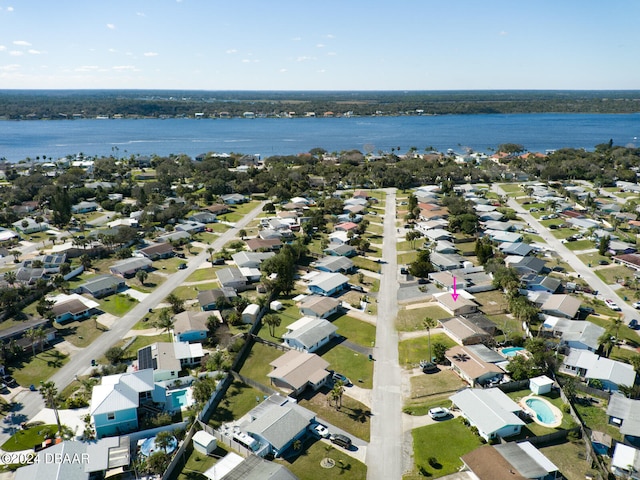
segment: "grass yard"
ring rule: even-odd
[[[316,439],[308,439],[304,444],[300,454],[295,457],[288,459],[276,459],[275,462],[283,465],[299,478],[305,480],[325,480],[328,478],[337,478],[347,480],[365,480],[367,473],[367,467],[362,463],[342,452],[340,448],[337,448]],[[320,464],[321,460],[328,457],[335,461],[335,466],[330,469],[321,468]]]
[[[412,430],[414,450],[414,461],[416,469],[422,467],[434,478],[440,477],[457,472],[462,465],[461,457],[482,445],[479,436],[475,435],[462,423],[461,419],[453,419]],[[434,468],[429,463],[430,457],[435,457],[438,465]],[[408,478],[423,478],[417,475]],[[447,448],[442,448],[444,444]]]
[[[636,347],[640,345],[640,340],[637,333],[624,324],[619,327],[618,331],[618,335],[619,339],[623,340],[629,345]],[[597,316],[591,315],[587,317],[587,320],[606,329],[614,325],[612,318],[604,318],[601,316]],[[609,314],[615,314],[615,312],[609,311]],[[612,353],[614,353],[617,349],[615,347]]]
[[[75,346],[81,348],[87,347],[107,329],[96,321],[95,317],[83,320],[65,323],[61,325],[56,322],[53,322],[53,326],[58,329],[58,333],[67,341],[68,341]]]
[[[52,438],[57,433],[58,425],[39,425],[23,430],[19,430],[2,445],[2,450],[10,452],[15,452],[25,450],[33,450],[35,445],[40,444],[47,438]]]
[[[372,389],[373,369],[373,361],[370,361],[367,356],[356,352],[348,348],[339,345],[332,348],[321,356],[330,363],[329,368],[338,372],[346,376],[356,385],[363,388]]]
[[[396,247],[398,252],[409,251],[413,251],[419,249],[423,247],[427,240],[427,239],[423,237],[418,239],[413,242],[406,241],[406,240],[398,242]]]
[[[474,295],[476,300],[480,305],[480,309],[483,313],[501,311],[507,308],[508,303],[504,294],[501,290],[493,290],[491,291],[483,292],[479,292]]]
[[[411,389],[411,398],[414,399],[443,393],[454,392],[465,386],[465,384],[458,375],[451,370],[445,369],[441,369],[438,373],[430,374],[422,374],[410,377]]]
[[[14,358],[7,363],[8,371],[7,373],[13,376],[20,385],[27,387],[31,385],[38,385],[40,381],[47,381],[51,375],[55,373],[69,360],[68,356],[55,349],[50,349],[43,352],[37,352],[34,358],[31,354],[24,353],[29,358]]]
[[[246,377],[268,386],[271,380],[265,375],[274,369],[268,364],[286,352],[264,344],[257,342],[252,346],[249,356],[245,361],[239,373]]]
[[[216,409],[208,423],[215,428],[219,427],[223,423],[229,422],[243,416],[263,400],[263,393],[243,383],[235,381],[228,389],[225,396]]]
[[[409,251],[411,252],[402,253],[397,256],[397,260],[398,264],[403,264],[407,265],[413,262],[417,259],[417,252],[413,251]]]
[[[188,455],[187,460],[180,472],[176,469],[170,478],[173,480],[186,480],[203,479],[207,478],[204,474],[208,469],[212,467],[218,462],[220,458],[225,456],[227,452],[223,445],[218,445],[211,455],[205,455],[198,452],[193,449],[193,444],[189,445],[186,451]]]
[[[604,432],[620,442],[622,439],[619,429],[608,423],[608,417],[606,413],[606,407],[595,405],[582,405],[576,402],[573,406],[578,413],[587,427],[593,430]]]
[[[279,300],[285,308],[277,313],[281,320],[280,326],[275,327],[275,336],[271,336],[269,328],[266,324],[263,324],[258,334],[260,337],[270,341],[277,342],[281,339],[283,334],[286,333],[286,329],[289,325],[302,317],[297,306],[296,306],[292,300],[279,298]]]
[[[539,448],[541,453],[554,463],[566,479],[578,479],[587,478],[588,474],[592,479],[597,477],[596,471],[591,468],[591,462],[586,460],[584,443],[580,441],[575,442],[567,442]]]
[[[376,330],[375,326],[347,315],[344,315],[333,321],[333,323],[338,329],[338,334],[344,336],[350,341],[369,348],[375,342]]]
[[[178,265],[186,262],[186,260],[178,257],[171,257],[166,259],[158,259],[153,262],[153,267],[158,271],[162,271],[168,273],[176,273],[178,270]]]
[[[420,399],[408,400],[403,408],[403,412],[415,416],[423,416],[428,414],[428,410],[434,407],[451,407],[452,403],[449,399],[450,393],[445,393],[441,394],[436,394]]]
[[[606,256],[600,255],[596,250],[596,252],[581,254],[577,256],[585,265],[598,266],[600,261],[611,262],[611,258]]]
[[[505,183],[507,184],[499,184],[498,186],[506,193],[520,193],[524,195],[525,192],[522,189],[519,184],[509,183]]]
[[[554,229],[550,230],[553,236],[557,238],[558,239],[565,239],[570,236],[574,235],[577,231],[578,230],[567,228],[563,228],[559,229]]]
[[[366,288],[368,292],[378,292],[379,290],[380,280],[371,276],[366,275],[366,273],[362,272],[364,276],[363,278],[363,282],[361,283],[358,281],[359,273],[348,275],[350,283],[356,285],[361,285]]]
[[[328,395],[322,392],[318,392],[309,398],[299,398],[299,404],[304,407],[315,412],[319,420],[323,419],[332,424],[338,426],[350,434],[368,442],[370,439],[370,422],[371,412],[365,405],[345,395],[342,396],[342,405],[338,411],[333,403],[330,405],[328,401]]]
[[[356,256],[351,259],[356,267],[360,269],[368,270],[372,272],[378,273],[380,269],[380,264],[370,259],[360,256]]]
[[[188,286],[182,286],[178,287],[172,292],[179,298],[183,300],[189,300],[196,299],[200,291],[218,288],[220,284],[216,281],[214,282],[209,282],[201,284]]]
[[[218,269],[212,268],[199,268],[192,273],[184,282],[196,282],[212,280],[217,280],[216,271]]]
[[[593,242],[589,240],[577,240],[579,241],[571,242],[567,242],[565,245],[569,250],[574,251],[587,250],[591,249],[596,248]]]
[[[427,359],[428,355],[428,335],[423,337],[415,338],[399,342],[399,362],[406,368],[412,368],[419,365],[419,361]],[[436,342],[440,342],[447,346],[447,348],[451,348],[457,344],[445,334],[431,334],[431,342],[432,346]]]
[[[424,330],[423,321],[426,317],[429,317],[437,320],[451,317],[451,315],[439,306],[435,305],[417,308],[408,308],[410,305],[399,310],[396,322],[396,328],[400,331],[409,331]]]
[[[120,317],[127,313],[130,309],[131,310],[139,301],[125,294],[119,293],[98,300],[100,310],[107,313]]]
[[[606,283],[611,284],[615,284],[619,280],[624,279],[628,277],[632,278],[634,274],[634,270],[628,267],[624,266],[616,265],[600,268],[595,271],[596,275],[600,278]]]

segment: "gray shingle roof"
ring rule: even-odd
[[[276,450],[280,450],[292,439],[308,426],[315,415],[307,410],[294,405],[289,404],[282,406],[271,404],[270,408],[265,411],[262,416],[249,424],[245,428],[247,432],[259,435],[266,439]]]

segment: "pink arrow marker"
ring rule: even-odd
[[[451,294],[454,301],[455,302],[459,296],[459,295],[457,292],[456,278],[454,275],[453,280],[453,293]]]

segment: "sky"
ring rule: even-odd
[[[293,0],[0,0],[0,89],[169,89],[192,90],[357,90],[628,89],[640,89],[640,27],[640,1],[634,0],[329,0],[318,1]]]

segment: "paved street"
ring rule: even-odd
[[[382,257],[383,262],[378,302],[378,316],[376,334],[376,347],[374,351],[375,364],[374,368],[372,400],[371,438],[367,452],[368,480],[401,480],[403,471],[402,453],[403,431],[401,387],[401,373],[398,354],[398,335],[394,325],[398,309],[397,298],[398,283],[397,279],[398,271],[396,251],[396,196],[395,189],[387,189],[384,228],[384,239]]]
[[[166,298],[175,288],[179,286],[202,264],[210,257],[205,249],[196,256],[190,259],[187,264],[187,268],[169,276],[167,280],[124,316],[92,343],[90,347],[81,350],[74,354],[66,365],[50,378],[60,391],[74,380],[75,375],[84,375],[90,371],[91,360],[100,357],[114,344],[124,337],[131,328],[148,313],[150,308],[154,308]],[[15,412],[14,423],[20,423],[34,417],[44,407],[39,393],[26,390],[15,397],[16,404],[13,410]],[[246,227],[248,223],[261,213],[264,202],[262,202],[231,229],[219,236],[211,245],[217,252],[225,244],[234,238],[240,229]],[[0,445],[10,437],[10,429],[4,423],[0,429]]]

